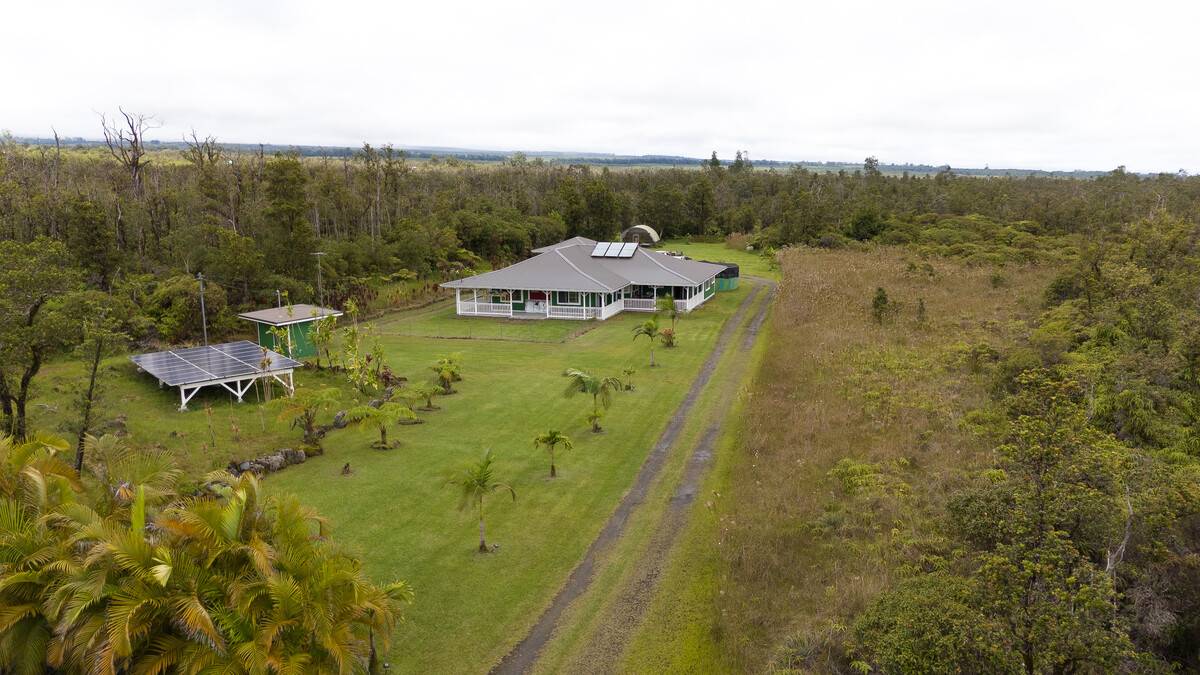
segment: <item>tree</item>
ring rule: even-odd
[[[432,384],[422,382],[410,385],[407,388],[410,393],[419,400],[424,401],[424,405],[420,409],[424,411],[431,411],[439,409],[433,402],[433,397],[443,390]]]
[[[545,447],[549,453],[550,459],[550,478],[556,477],[555,455],[556,447],[561,445],[564,450],[569,450],[573,449],[573,442],[569,437],[556,430],[550,430],[534,438],[534,448]]]
[[[98,297],[86,299],[77,304],[76,316],[82,316],[82,341],[75,350],[83,359],[88,375],[88,385],[79,392],[78,405],[80,416],[76,440],[76,453],[74,469],[82,473],[86,438],[93,431],[95,411],[103,390],[100,366],[103,358],[112,354],[128,342],[130,336],[122,330],[122,323],[114,314],[114,304],[110,296],[102,294]],[[80,299],[87,298],[87,294],[79,294]]]
[[[649,352],[650,356],[649,367],[656,367],[654,356],[654,344],[659,339],[661,334],[658,326],[657,319],[649,319],[634,328],[633,333],[635,342],[638,337],[645,336],[649,342]]]
[[[631,367],[627,367],[622,370],[624,377],[624,391],[630,391],[634,390],[633,375],[636,374],[636,369]]]
[[[100,438],[92,454],[103,473],[78,474],[58,457],[70,450],[66,440],[32,434],[28,443],[0,437],[0,601],[7,618],[0,626],[0,669],[7,673],[82,672],[200,672],[207,669],[235,672],[369,672],[378,641],[385,650],[403,604],[411,601],[411,590],[402,582],[377,587],[363,572],[361,564],[329,543],[326,523],[293,497],[267,497],[254,474],[211,473],[184,498],[174,489],[180,475],[166,452],[144,453]]]
[[[88,282],[101,290],[110,290],[112,278],[116,270],[118,262],[115,233],[102,208],[94,202],[78,197],[68,200],[66,208],[67,246],[71,253],[74,263],[86,273]]]
[[[876,323],[882,325],[890,313],[891,309],[891,304],[885,290],[881,287],[877,288],[872,300],[872,316]]]
[[[269,261],[272,265],[272,271],[304,279],[310,279],[309,269],[313,269],[312,256],[316,246],[316,240],[313,229],[306,216],[308,206],[306,193],[307,173],[296,155],[277,155],[265,167],[267,205],[263,212],[264,223],[266,227],[266,249],[274,252]]]
[[[79,280],[77,274],[63,263],[68,257],[65,247],[59,242],[40,237],[29,244],[0,240],[0,405],[4,418],[4,431],[20,439],[26,435],[26,411],[33,381],[47,358],[62,350],[75,339],[79,325],[78,317],[63,311],[62,303],[67,293],[75,288]]]
[[[320,360],[321,354],[324,353],[328,364],[333,367],[332,350],[335,332],[334,330],[336,319],[333,315],[314,320],[311,324],[310,338],[314,346],[316,366],[317,370],[321,369]]]
[[[660,314],[666,315],[671,320],[671,330],[674,331],[679,314],[674,298],[670,295],[665,295],[658,298],[656,302],[656,311]]]
[[[500,490],[509,491],[513,501],[517,500],[515,490],[509,485],[495,480],[492,466],[494,462],[492,452],[488,449],[481,461],[466,468],[459,476],[450,478],[446,484],[460,488],[461,496],[459,507],[460,511],[474,505],[477,512],[479,531],[479,553],[489,553],[485,535],[484,499],[489,495]]]
[[[456,356],[451,356],[438,359],[431,367],[435,374],[442,389],[443,395],[449,395],[454,393],[453,383],[457,381],[461,381],[461,368]]]
[[[564,375],[570,379],[564,393],[565,398],[570,398],[578,394],[590,395],[593,400],[593,409],[588,419],[594,433],[599,433],[601,429],[599,422],[602,415],[601,406],[605,409],[610,408],[612,401],[612,392],[623,389],[621,381],[615,377],[599,377],[578,369],[571,368],[565,371]]]
[[[306,445],[318,447],[328,428],[317,425],[317,417],[322,412],[334,409],[340,401],[340,392],[333,388],[297,388],[292,396],[275,399],[270,404],[278,410],[278,420],[283,421],[290,421],[291,428],[300,428],[303,434],[303,441]]]
[[[387,436],[387,427],[400,421],[415,419],[417,415],[408,407],[398,402],[382,402],[378,406],[366,405],[357,406],[348,411],[348,415],[351,419],[364,421],[377,425],[380,435],[379,441],[371,445],[377,449],[385,450],[395,448],[398,442],[389,443]]]
[[[144,157],[147,153],[145,146],[145,132],[159,126],[152,116],[126,112],[119,106],[120,120],[114,119],[111,123],[105,115],[101,114],[101,122],[105,143],[110,153],[130,174],[131,184],[135,197],[141,198],[143,193],[143,175],[145,167],[152,162]]]

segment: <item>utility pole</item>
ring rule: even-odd
[[[282,306],[282,300],[281,291],[278,289],[276,289],[277,301],[277,307],[281,308]]]
[[[318,302],[318,306],[324,306],[322,282],[321,257],[326,253],[319,251],[312,254],[316,257],[317,263],[317,280]]]
[[[204,293],[204,278],[202,273],[197,273],[197,279],[199,283],[200,297],[200,305],[202,317],[202,326],[204,346],[208,346],[206,311]]]

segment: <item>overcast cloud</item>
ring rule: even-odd
[[[1200,78],[1195,65],[1200,2],[1127,2],[694,2],[462,2],[258,1],[137,3],[99,0],[76,3],[14,0],[0,9],[0,61],[4,67],[0,127],[20,135],[99,136],[97,112],[125,109],[154,114],[163,124],[152,137],[175,141],[190,129],[227,141],[341,145],[377,144],[706,156],[713,149],[726,158],[741,148],[758,158],[855,161],[874,154],[883,161],[1002,167],[1109,169],[1121,164],[1138,171],[1200,170]]]

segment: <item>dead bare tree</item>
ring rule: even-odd
[[[142,175],[144,169],[151,161],[145,158],[146,153],[144,134],[149,130],[160,126],[152,116],[127,112],[118,107],[123,122],[114,118],[111,122],[102,112],[100,115],[105,141],[111,155],[126,168],[130,175],[134,194],[140,198],[143,192]]]

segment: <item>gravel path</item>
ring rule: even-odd
[[[687,422],[689,414],[711,378],[727,348],[740,328],[746,314],[765,284],[773,294],[774,283],[747,280],[755,285],[726,324],[698,375],[639,471],[632,487],[624,496],[598,536],[588,548],[583,558],[527,635],[510,651],[491,672],[499,674],[528,673],[536,662],[540,652],[551,638],[564,610],[590,586],[597,559],[624,534],[630,515],[645,499],[651,485],[662,469],[669,451]],[[639,569],[652,572],[646,583],[653,585],[674,537],[658,545],[659,534],[668,522],[684,517],[686,505],[690,504],[711,455],[719,430],[722,412],[709,428],[689,459],[684,478],[666,515],[656,531],[655,538],[644,565],[639,560]],[[741,347],[745,349],[751,345],[765,317],[768,301],[760,307],[758,314],[749,325]],[[648,601],[648,586],[634,595],[643,602]],[[638,586],[645,573],[640,572]]]

